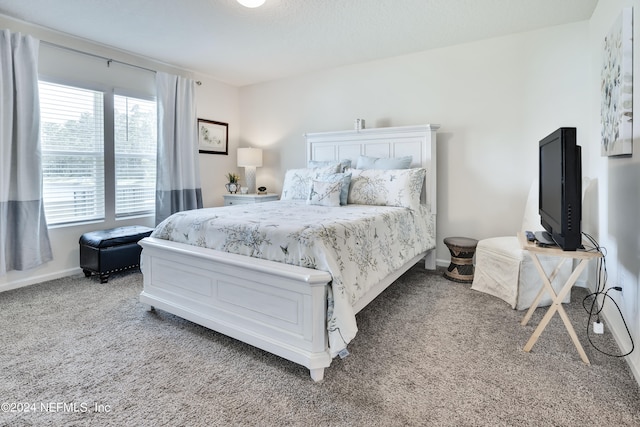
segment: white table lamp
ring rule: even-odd
[[[249,194],[256,194],[256,167],[262,167],[262,149],[256,148],[238,148],[237,155],[237,166],[245,168],[245,179]]]

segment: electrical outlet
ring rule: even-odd
[[[622,289],[621,294],[622,298],[624,298],[624,290],[626,279],[626,272],[622,266],[619,266],[618,283],[618,287],[619,285]]]
[[[604,332],[604,324],[601,322],[594,322],[593,325],[593,329],[594,333],[599,334],[603,334]]]

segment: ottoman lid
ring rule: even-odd
[[[100,248],[115,246],[130,243],[136,243],[143,238],[148,236],[152,233],[153,229],[145,226],[125,226],[106,230],[101,230],[84,233],[81,237],[79,243],[83,245]]]

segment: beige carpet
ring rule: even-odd
[[[580,305],[585,290],[574,290],[568,312],[593,365],[584,366],[557,315],[529,354],[521,350],[544,311],[539,308],[528,327],[518,325],[523,313],[511,310],[508,304],[415,266],[358,315],[359,334],[349,347],[351,355],[344,360],[336,359],[326,371],[323,383],[313,383],[304,368],[166,313],[145,311],[136,299],[142,288],[139,272],[114,276],[106,284],[79,276],[0,293],[0,397],[2,405],[0,425],[58,425],[305,426],[529,426],[640,425],[640,391],[625,362],[596,352],[586,340],[586,314]],[[596,337],[603,347],[614,350],[610,333]]]

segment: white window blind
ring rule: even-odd
[[[104,194],[104,158],[103,93],[95,91],[44,82],[39,82],[40,95],[43,178],[43,196],[46,216],[48,225],[103,219],[105,215]]]
[[[115,213],[117,218],[134,215],[148,214],[155,212],[156,149],[157,134],[156,117],[156,102],[118,95],[114,95],[114,130],[116,197]]]

